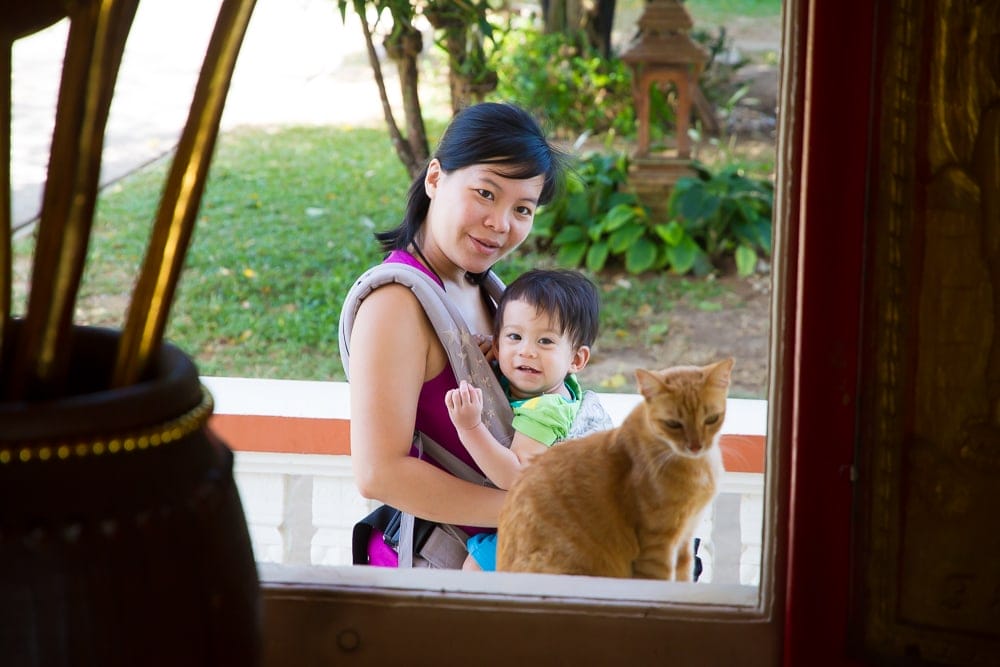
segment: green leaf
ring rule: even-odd
[[[602,218],[590,224],[587,230],[587,234],[591,242],[596,242],[604,235],[605,229],[605,219]]]
[[[670,200],[670,211],[674,214],[689,220],[695,220],[707,217],[712,214],[717,203],[717,199],[707,194],[704,182],[691,179],[680,179],[685,182],[684,188],[679,181]]]
[[[553,233],[553,229],[556,219],[556,215],[553,209],[547,207],[535,216],[531,231],[532,236],[536,238],[551,238]]]
[[[571,172],[571,175],[567,178],[565,183],[566,191],[566,195],[569,196],[585,192],[587,186],[585,181],[579,176]]]
[[[560,247],[556,257],[557,263],[564,267],[573,268],[580,266],[587,251],[588,245],[587,241],[565,244]]]
[[[591,245],[587,253],[586,260],[586,265],[588,269],[594,272],[600,271],[604,266],[609,256],[609,247],[607,241],[597,241]]]
[[[741,245],[736,249],[735,258],[739,276],[746,277],[753,274],[756,266],[757,258],[757,254],[753,249],[746,245]]]
[[[580,195],[569,198],[567,202],[566,213],[569,221],[579,224],[587,222],[591,217],[590,205],[585,193],[581,193]]]
[[[608,195],[606,202],[606,205],[610,210],[621,204],[626,204],[630,206],[639,206],[639,201],[636,195],[630,192],[616,190]]]
[[[645,234],[646,229],[644,225],[629,223],[614,232],[609,239],[610,249],[615,254],[621,254],[627,250],[640,238]]]
[[[626,268],[629,273],[636,274],[642,273],[652,267],[656,259],[657,251],[656,245],[646,238],[640,238],[634,244],[630,246],[626,255]]]
[[[629,204],[622,203],[614,206],[604,217],[602,221],[604,230],[612,232],[620,228],[628,222],[636,220],[637,217],[635,209]]]
[[[560,230],[553,239],[553,243],[560,246],[570,244],[581,242],[586,242],[587,235],[584,229],[577,225],[567,225]]]
[[[702,251],[688,235],[675,247],[668,248],[667,253],[672,269],[679,274],[684,274],[691,270]]]
[[[679,245],[686,235],[684,228],[675,220],[671,220],[668,224],[658,224],[654,226],[654,230],[661,239],[671,247]]]
[[[770,255],[772,246],[772,225],[770,219],[760,219],[753,224],[756,241],[766,255]]]

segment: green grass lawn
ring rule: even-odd
[[[696,28],[716,29],[720,26],[730,26],[735,20],[779,19],[781,13],[781,0],[686,0],[684,6]],[[631,35],[637,20],[644,11],[646,0],[617,0],[615,11],[615,24],[617,29]]]
[[[344,378],[338,351],[337,328],[341,303],[355,277],[382,258],[372,232],[396,226],[402,212],[408,180],[384,130],[343,127],[293,127],[274,130],[248,129],[221,136],[166,334],[168,338],[194,357],[204,375],[330,380]],[[101,194],[75,321],[120,328],[145,249],[168,164],[165,159],[115,184]],[[662,274],[623,278],[619,272],[593,277],[602,287],[602,338],[631,339],[638,347],[665,334],[649,324],[649,302],[660,312],[669,310],[674,300],[686,297],[710,307],[726,298],[718,284]],[[22,313],[33,240],[29,238],[15,242],[16,283],[14,313]],[[554,265],[550,257],[520,250],[496,268],[506,281],[529,267]]]
[[[779,16],[781,11],[781,0],[689,0],[684,4],[694,19],[709,22],[724,24],[733,17],[741,17],[762,18]]]

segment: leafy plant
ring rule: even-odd
[[[594,272],[600,271],[612,262],[621,262],[629,273],[638,274],[649,270],[670,267],[679,273],[685,273],[697,265],[700,257],[697,247],[683,229],[657,223],[635,194],[626,189],[628,163],[626,155],[593,153],[581,159],[571,172],[564,197],[540,212],[536,218],[534,237],[541,248],[555,248],[557,263],[566,266],[584,266]]]
[[[620,263],[631,274],[668,268],[675,273],[705,275],[722,266],[731,254],[734,258],[738,273],[743,277],[754,272],[759,256],[770,256],[773,189],[770,181],[751,177],[738,167],[725,167],[716,174],[697,164],[698,177],[680,179],[669,196],[667,221],[656,219],[635,194],[627,189],[628,162],[625,155],[594,153],[580,159],[570,174],[564,196],[540,211],[536,219],[533,237],[538,248],[554,250],[557,263],[564,266],[585,268],[597,272],[614,263]]]
[[[750,177],[740,168],[728,166],[715,174],[697,164],[698,178],[681,178],[672,190],[668,204],[668,210],[672,219],[663,231],[673,238],[687,237],[696,243],[714,265],[719,265],[725,256],[733,254],[739,276],[750,275],[755,269],[759,255],[770,256],[773,200],[773,186],[770,181]]]
[[[635,133],[635,117],[631,87],[632,76],[627,66],[621,60],[604,58],[581,34],[554,33],[545,34],[531,25],[515,30],[510,30],[503,42],[499,54],[497,98],[516,103],[548,121],[553,130],[564,136],[610,133],[630,135]]]

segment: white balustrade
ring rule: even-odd
[[[354,523],[379,504],[361,497],[354,484],[349,456],[339,456],[236,452],[235,473],[248,523],[255,556],[258,561],[284,564],[351,565],[351,537]],[[697,534],[702,539],[698,552],[703,565],[702,581],[755,585],[759,583],[762,517],[763,475],[754,473],[725,473],[717,500],[703,518]]]
[[[257,562],[293,565],[350,565],[353,524],[379,504],[361,497],[354,484],[350,460],[348,455],[325,455],[235,451],[235,472]],[[703,564],[702,581],[759,585],[763,511],[763,473],[725,472],[715,504],[705,513],[696,535],[702,539],[698,552]],[[216,398],[216,413],[234,415],[268,415],[290,418],[349,419],[349,394],[346,383],[207,377],[202,379]],[[724,434],[760,435],[766,433],[767,409],[766,401],[729,399]],[[617,425],[641,398],[634,394],[600,394],[601,401]]]

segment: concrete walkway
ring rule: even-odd
[[[384,122],[377,91],[368,65],[358,18],[349,11],[345,27],[333,0],[257,0],[233,79],[222,122],[223,131],[239,125],[300,124],[378,124]],[[200,67],[221,0],[142,0],[126,47],[108,123],[101,182],[110,183],[172,150],[187,116]],[[16,42],[13,55],[12,170],[14,228],[26,226],[38,216],[46,173],[57,93],[68,27],[65,21]]]

